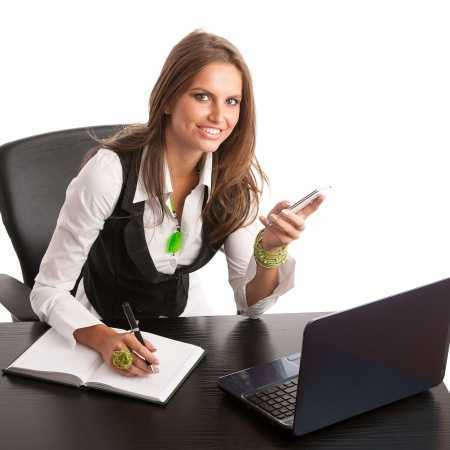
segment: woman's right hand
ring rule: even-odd
[[[136,353],[144,358],[155,367],[160,362],[153,353],[157,350],[150,342],[144,339],[145,346],[144,347],[131,332],[119,333],[104,324],[100,324],[75,330],[74,336],[77,341],[94,349],[101,355],[105,363],[115,372],[127,377],[144,376],[151,374],[152,370],[143,359],[136,355]],[[112,365],[112,355],[115,350],[128,350],[133,352],[133,365],[127,370],[119,369]]]

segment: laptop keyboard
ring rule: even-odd
[[[281,420],[294,415],[296,402],[298,379],[298,377],[279,385],[272,385],[254,394],[246,396],[245,398],[252,403],[272,415],[277,419]]]

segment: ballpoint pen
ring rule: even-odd
[[[136,320],[130,304],[129,302],[123,302],[122,305],[123,310],[130,327],[130,331],[132,331],[137,339],[141,344],[145,346],[145,344],[138,325],[138,321]],[[155,369],[152,363],[148,362],[144,357],[144,360],[148,367],[149,365],[153,373]]]

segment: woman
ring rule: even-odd
[[[261,181],[268,181],[255,156],[255,109],[250,73],[239,51],[228,40],[196,29],[178,43],[169,54],[150,97],[150,117],[147,124],[127,126],[108,139],[96,139],[99,145],[87,154],[79,173],[70,183],[51,241],[42,261],[30,298],[32,307],[41,320],[50,324],[74,346],[77,342],[95,349],[112,369],[125,376],[142,376],[152,372],[138,356],[127,371],[112,364],[112,351],[130,349],[152,364],[158,364],[156,349],[149,341],[142,346],[131,333],[118,333],[104,323],[122,318],[121,302],[130,301],[138,319],[196,315],[205,311],[204,297],[193,273],[208,262],[219,249],[225,253],[238,313],[257,318],[293,285],[295,262],[287,253],[287,245],[300,237],[306,218],[319,207],[323,196],[296,215],[285,209],[289,202],[279,202],[270,212],[271,225],[265,217],[258,218],[265,227],[258,232],[256,219],[262,192],[258,187],[254,173],[258,174]]]

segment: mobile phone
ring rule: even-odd
[[[318,197],[319,195],[332,188],[332,186],[324,186],[316,189],[311,192],[287,208],[288,209],[295,213],[299,211],[305,207]]]
[[[296,213],[307,206],[309,204],[319,196],[319,195],[332,188],[332,186],[324,186],[316,189],[311,192],[287,208],[288,209],[293,212]],[[268,226],[272,224],[269,218]]]

